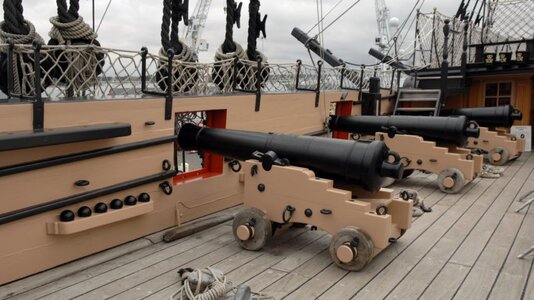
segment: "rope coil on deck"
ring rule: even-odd
[[[224,299],[228,293],[237,291],[232,284],[221,271],[210,267],[203,269],[184,268],[179,270],[178,273],[181,279],[182,287],[175,292],[170,296],[170,300],[213,300]],[[273,297],[269,297],[260,293],[252,293],[251,299],[262,300],[274,299]]]

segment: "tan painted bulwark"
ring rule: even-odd
[[[223,166],[223,173],[199,176],[180,181],[174,186],[172,196],[164,195],[157,182],[51,210],[0,225],[0,284],[11,281],[132,240],[236,205],[243,202],[243,186],[239,174],[235,173],[227,166]],[[16,211],[36,206],[133,180],[162,173],[162,160],[173,160],[173,143],[78,161],[0,177],[0,189],[4,197],[0,204],[0,217],[12,214]],[[164,99],[160,98],[92,100],[69,102],[47,102],[45,106],[45,128],[61,128],[85,125],[119,122],[131,124],[132,132],[130,136],[61,145],[0,152],[0,168],[4,168],[62,156],[71,155],[175,135],[174,117],[170,120],[164,120]],[[173,105],[173,113],[218,110],[226,112],[226,128],[240,129],[256,131],[307,134],[322,131],[330,110],[330,102],[341,100],[341,92],[321,94],[319,107],[315,107],[315,94],[307,92],[297,93],[262,95],[260,111],[254,112],[255,95],[247,94],[206,97],[175,97]],[[75,213],[82,206],[92,207],[99,202],[109,203],[116,198],[124,200],[129,195],[137,196],[145,191],[151,195],[151,204],[140,204],[101,215],[93,214],[86,218],[77,217],[72,222],[60,222],[59,216],[62,211],[68,209]],[[32,105],[28,103],[0,105],[0,129],[2,133],[32,130]],[[78,186],[73,183],[85,179],[90,185]],[[383,217],[380,222],[392,222],[389,218]]]

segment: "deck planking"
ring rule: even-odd
[[[534,155],[527,153],[506,167],[504,176],[498,179],[476,179],[459,194],[450,195],[440,192],[435,183],[436,175],[417,173],[392,187],[397,190],[416,189],[433,211],[414,220],[413,226],[402,238],[379,255],[362,272],[352,273],[341,270],[333,264],[328,253],[329,235],[321,231],[311,231],[304,229],[291,229],[275,239],[261,251],[245,251],[238,247],[231,233],[229,222],[171,243],[158,242],[162,234],[147,237],[22,280],[0,287],[0,299],[166,299],[180,286],[176,273],[179,268],[212,266],[223,271],[235,285],[246,283],[255,291],[281,299],[437,299],[534,299],[534,260],[532,256],[520,260],[515,257],[534,244],[534,209],[528,208],[519,213],[513,211],[522,204],[517,199],[528,190],[534,189]],[[77,266],[83,270],[76,271]]]

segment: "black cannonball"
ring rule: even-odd
[[[113,209],[121,209],[123,206],[123,202],[119,199],[115,199],[111,201],[110,206]]]
[[[89,207],[85,206],[83,206],[79,208],[77,214],[80,217],[87,217],[91,216],[92,212],[92,211]]]
[[[143,203],[151,201],[149,200],[151,199],[149,194],[147,193],[141,193],[138,197],[139,202],[143,202]]]
[[[71,210],[65,210],[61,212],[60,217],[60,221],[65,222],[69,222],[74,220],[75,219],[75,215],[73,211]]]
[[[108,208],[107,204],[103,203],[104,202],[100,202],[95,205],[94,210],[97,213],[103,213],[107,212]]]
[[[136,197],[130,195],[125,198],[124,203],[129,206],[133,206],[133,205],[137,204],[137,200]]]

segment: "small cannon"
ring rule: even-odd
[[[249,250],[259,250],[276,234],[294,224],[309,224],[333,234],[330,246],[330,254],[335,263],[341,268],[352,271],[359,271],[368,264],[372,258],[401,236],[410,227],[413,201],[393,197],[393,191],[380,188],[384,176],[399,178],[403,172],[399,156],[381,142],[358,142],[306,136],[297,136],[200,127],[185,123],[178,134],[178,143],[182,149],[208,151],[236,160],[229,163],[231,170],[240,174],[239,178],[244,184],[244,207],[234,218],[233,233],[240,246]]]
[[[486,153],[488,161],[494,165],[503,165],[508,161],[518,158],[524,152],[525,144],[524,139],[519,139],[510,133],[509,129],[516,120],[522,120],[522,113],[511,105],[504,105],[506,106],[454,109],[446,110],[442,110],[440,114],[451,116],[453,115],[466,116],[469,120],[477,122],[480,127],[480,136],[477,138],[473,137],[468,139],[466,147],[480,153]]]
[[[340,116],[335,116],[330,119],[329,124],[331,130],[344,131],[367,135],[373,135],[377,132],[385,132],[392,136],[399,133],[418,135],[426,139],[449,144],[454,144],[458,146],[463,146],[467,141],[467,137],[478,137],[479,131],[478,127],[473,123],[469,123],[466,117],[435,117],[413,116],[354,116],[350,117]]]
[[[478,176],[482,171],[483,162],[481,156],[471,154],[469,150],[461,148],[471,137],[478,137],[479,129],[477,123],[468,121],[465,116],[455,117],[392,116],[332,116],[329,122],[329,128],[334,131],[340,131],[353,133],[353,139],[360,139],[360,135],[374,135],[375,140],[384,141],[388,147],[400,154],[405,170],[404,178],[408,176],[415,170],[423,170],[438,174],[438,184],[441,190],[447,193],[457,193],[468,183]]]
[[[255,152],[266,153],[271,151],[287,161],[278,161],[273,157],[269,163],[265,156],[263,166],[269,168],[267,164],[289,164],[311,169],[320,176],[348,184],[361,186],[368,191],[376,193],[381,187],[385,177],[401,178],[403,171],[396,153],[389,151],[385,144],[377,142],[361,143],[307,136],[297,136],[201,127],[191,124],[184,124],[180,131],[178,141],[183,150],[192,150],[201,149],[239,160],[256,159]]]
[[[505,105],[505,106],[470,108],[465,108],[444,110],[440,111],[442,116],[466,116],[471,121],[475,121],[479,126],[492,128],[497,127],[503,127],[510,128],[516,120],[522,120],[523,114],[517,109],[516,109],[511,105]]]

